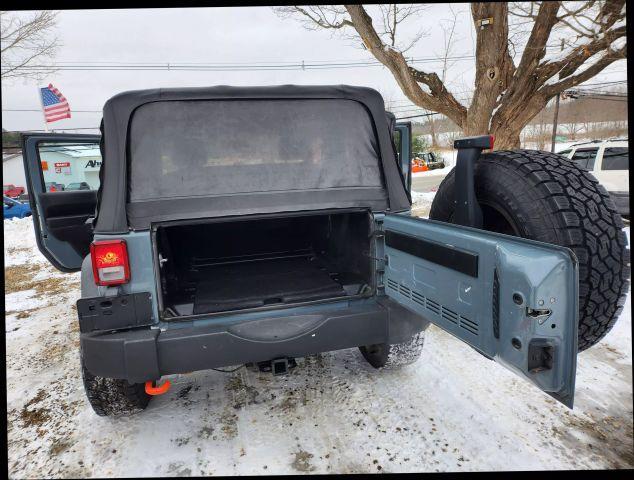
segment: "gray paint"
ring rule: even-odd
[[[84,291],[94,293],[96,288],[99,296],[113,295],[117,292],[124,294],[147,292],[151,293],[153,316],[152,320],[154,324],[158,324],[159,319],[154,266],[154,262],[149,230],[141,232],[130,232],[124,235],[105,235],[95,234],[94,240],[124,239],[126,243],[130,266],[130,282],[116,287],[90,287],[90,282],[94,285],[94,278],[92,278],[92,265],[89,259],[90,255],[85,259],[82,265],[82,298],[90,298],[84,295]]]
[[[385,215],[384,229],[406,234],[477,253],[479,257],[478,278],[472,277],[389,247],[384,248],[387,261],[385,276],[385,291],[388,296],[420,314],[485,355],[533,383],[570,407],[573,403],[577,352],[578,302],[577,262],[570,250],[559,246],[427,220],[398,215]],[[529,374],[527,348],[530,341],[543,340],[555,347],[553,369]],[[493,332],[493,281],[495,268],[499,274],[500,338],[496,339]],[[527,315],[527,307],[533,309],[550,309],[552,313],[542,324]],[[521,294],[525,301],[519,306],[512,300],[515,293]],[[521,349],[514,348],[511,341],[514,337],[521,341]]]

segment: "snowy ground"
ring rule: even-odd
[[[59,274],[37,253],[30,219],[5,222],[6,340],[9,478],[39,477],[150,476],[444,471],[616,468],[634,467],[632,435],[632,365],[631,314],[628,308],[603,343],[579,355],[575,409],[570,410],[438,329],[429,329],[422,358],[414,365],[397,372],[374,371],[355,348],[299,359],[297,368],[286,377],[275,377],[242,369],[230,374],[208,371],[170,377],[174,385],[166,395],[154,398],[146,412],[123,420],[97,417],[85,401],[79,370],[78,333],[74,303],[79,295],[79,274]]]

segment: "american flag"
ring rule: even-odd
[[[61,92],[51,84],[46,87],[40,88],[46,123],[49,123],[71,117],[70,108],[68,102]]]

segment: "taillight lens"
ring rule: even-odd
[[[105,286],[123,284],[128,282],[130,278],[129,262],[127,250],[127,246],[125,240],[103,240],[93,242],[90,246],[90,250],[95,284]]]

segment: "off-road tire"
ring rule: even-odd
[[[559,155],[535,150],[497,151],[481,155],[476,164],[475,175],[476,196],[483,210],[484,229],[513,235],[568,247],[574,252],[579,262],[579,314],[578,347],[581,352],[594,345],[610,331],[622,311],[628,289],[630,271],[629,264],[630,258],[622,220],[605,188],[589,173],[579,168],[571,161]],[[453,169],[440,184],[430,211],[430,219],[452,222],[455,206],[455,177]]]
[[[143,410],[148,406],[151,396],[146,393],[144,384],[131,384],[125,380],[108,378],[95,376],[88,372],[82,361],[82,376],[85,391],[90,404],[97,415],[102,416],[118,416],[131,415],[139,412]]]
[[[378,369],[395,369],[412,364],[418,360],[422,352],[424,341],[424,337],[425,331],[421,331],[415,335],[407,342],[395,344],[378,344],[359,347],[362,354],[369,364]]]

